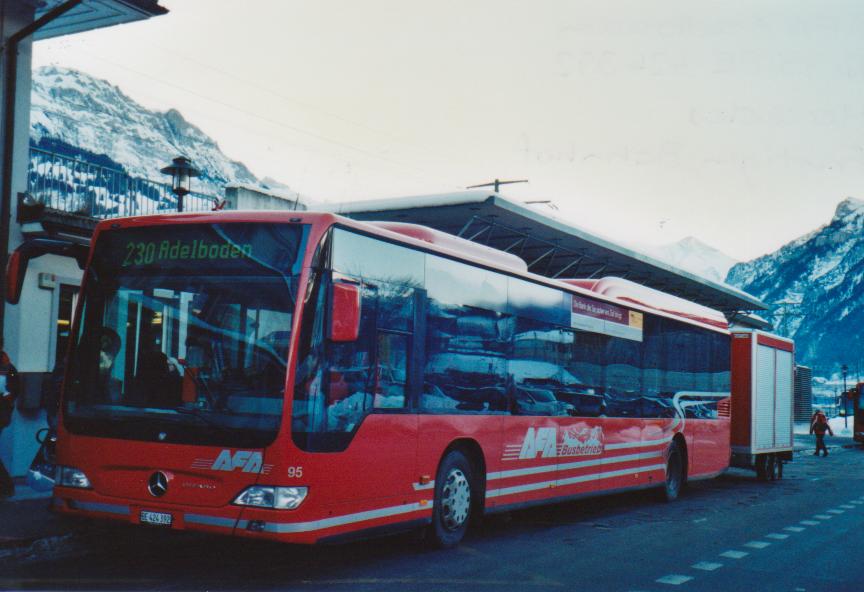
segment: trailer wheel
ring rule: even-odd
[[[777,466],[777,472],[776,470],[778,480],[782,480],[783,478],[783,471],[784,463],[779,457],[776,462]]]
[[[765,473],[766,471],[766,480],[774,481],[777,477],[777,462],[776,455],[772,453],[772,454],[767,455],[766,462]]]
[[[470,463],[460,450],[452,450],[443,459],[436,475],[432,525],[433,542],[440,548],[452,548],[460,542],[467,531],[471,516],[473,476]]]
[[[666,476],[664,486],[661,491],[663,499],[668,502],[675,501],[679,496],[684,484],[684,462],[683,453],[679,444],[673,441],[670,446],[667,459]]]

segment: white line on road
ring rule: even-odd
[[[689,581],[693,580],[693,577],[682,575],[671,574],[663,577],[656,580],[657,583],[660,583],[672,585],[680,585]]]
[[[705,522],[709,519],[705,518],[701,518],[693,520],[693,523],[700,523]]]
[[[825,513],[828,513],[837,515],[845,513],[845,510],[837,509],[830,509]]]
[[[796,533],[804,531],[805,529],[801,527],[793,526],[788,526],[790,527],[785,527],[783,530]]]
[[[864,502],[861,501],[856,499],[857,500],[851,500],[850,503],[851,504],[859,505],[864,504]]]
[[[776,540],[784,540],[790,537],[789,536],[788,534],[773,533],[771,533],[765,536],[768,538]]]
[[[821,524],[817,521],[811,520],[804,520],[800,521],[800,524],[807,526],[815,526]]]
[[[691,567],[695,569],[706,571],[713,571],[723,566],[723,564],[719,563],[702,561],[692,565]]]
[[[813,518],[820,520],[827,520],[833,518],[833,516],[825,514],[818,514],[813,516]]]
[[[761,541],[752,541],[744,544],[745,548],[746,547],[757,549],[762,549],[772,544],[767,542]]]
[[[720,556],[735,559],[740,559],[750,554],[747,552],[732,550],[721,553],[720,552]]]
[[[846,504],[842,504],[838,507],[840,508],[849,509],[855,509],[855,507],[854,505]]]

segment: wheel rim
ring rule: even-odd
[[[443,525],[449,530],[457,530],[466,523],[470,510],[471,494],[470,485],[466,476],[460,469],[453,469],[448,474],[442,489],[441,504],[441,515]]]

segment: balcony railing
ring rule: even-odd
[[[28,177],[28,192],[31,200],[49,210],[99,219],[173,212],[177,210],[177,199],[168,184],[131,176],[123,171],[96,165],[48,151],[31,147]],[[220,197],[194,192],[184,196],[183,209],[188,212],[210,211]]]

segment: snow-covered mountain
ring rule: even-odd
[[[178,155],[187,155],[202,172],[201,177],[193,182],[193,190],[220,195],[226,183],[240,183],[268,188],[267,182],[257,179],[246,166],[225,156],[215,141],[189,122],[176,110],[161,112],[148,110],[127,96],[117,87],[106,81],[72,69],[50,66],[37,69],[33,74],[31,117],[31,144],[114,168],[121,167],[130,175],[164,182],[168,179],[158,171]]]
[[[737,261],[724,253],[692,236],[688,236],[674,243],[659,245],[641,245],[636,248],[650,256],[680,268],[717,282],[723,282],[729,270]]]
[[[844,363],[852,367],[864,358],[864,210],[864,201],[849,198],[839,203],[831,222],[787,244],[774,253],[734,266],[727,277],[727,282],[744,290],[772,305],[776,331],[796,339],[796,356],[800,363],[813,366],[815,375],[830,376]]]

